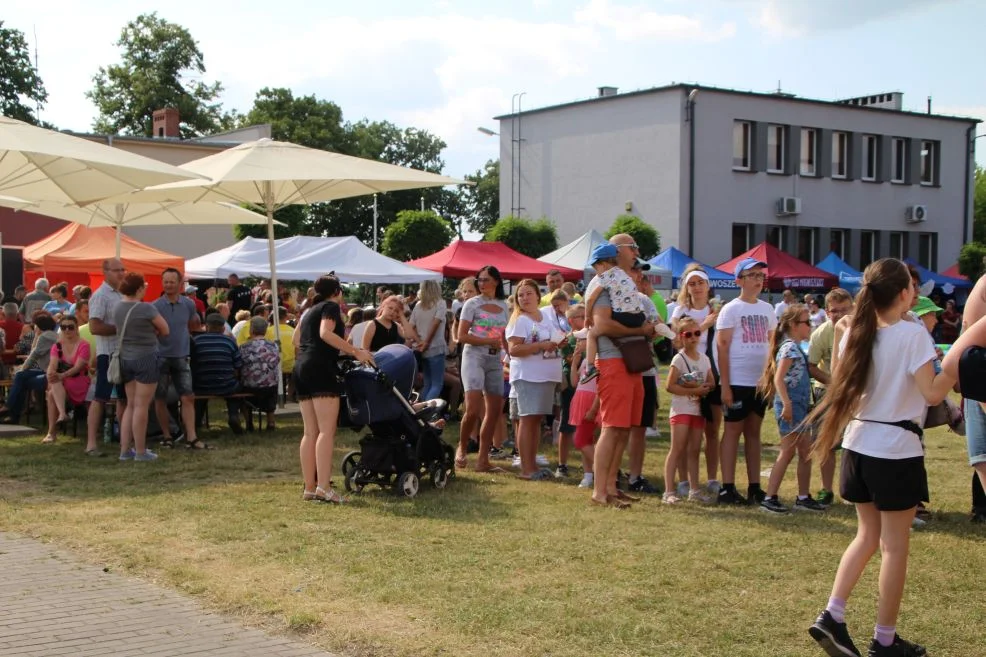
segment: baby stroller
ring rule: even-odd
[[[441,438],[441,430],[431,424],[445,412],[445,402],[431,403],[426,408],[416,411],[409,400],[416,374],[416,363],[413,352],[403,345],[388,345],[374,354],[376,367],[362,366],[349,360],[341,365],[346,393],[345,405],[350,423],[357,427],[368,426],[371,432],[360,439],[360,451],[351,452],[344,457],[341,467],[347,491],[360,492],[369,484],[392,488],[398,494],[413,498],[419,490],[421,480],[426,474],[435,488],[443,489],[454,476],[454,450]]]

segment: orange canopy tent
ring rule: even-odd
[[[67,223],[65,227],[43,239],[24,248],[23,255],[25,285],[30,289],[38,278],[45,277],[52,283],[67,282],[70,288],[75,285],[88,285],[94,290],[103,282],[102,264],[105,259],[116,257],[116,229],[112,227],[90,228],[74,223]],[[169,266],[184,272],[184,258],[145,245],[124,234],[121,237],[121,259],[128,271],[143,273],[148,287],[145,297],[150,302],[162,293],[161,272]]]

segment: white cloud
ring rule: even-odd
[[[757,0],[750,3],[756,14],[755,23],[773,36],[791,38],[824,31],[851,28],[871,21],[929,8],[933,4],[923,0]]]
[[[734,23],[726,23],[711,29],[705,26],[700,19],[680,14],[661,14],[641,5],[628,6],[611,4],[608,0],[590,0],[587,5],[575,13],[576,23],[603,29],[623,42],[653,39],[706,41],[716,41],[735,36],[736,29]]]

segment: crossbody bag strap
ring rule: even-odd
[[[125,317],[124,323],[120,330],[118,344],[118,350],[122,347],[122,343],[124,338],[127,325],[130,316],[137,306],[139,302],[137,302],[130,309]]]

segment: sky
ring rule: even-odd
[[[478,132],[476,127],[498,128],[492,116],[509,112],[513,95],[522,92],[525,110],[594,96],[599,85],[617,86],[622,92],[684,81],[754,91],[781,90],[804,97],[832,100],[902,90],[906,109],[924,111],[930,95],[935,113],[986,118],[986,93],[981,66],[982,25],[986,24],[986,1],[963,0],[505,0],[495,3],[442,0],[365,0],[361,2],[287,0],[228,3],[176,0],[169,3],[102,0],[5,0],[2,19],[7,27],[23,31],[33,51],[37,46],[39,71],[50,95],[41,117],[63,129],[89,131],[96,111],[85,96],[99,67],[120,61],[116,41],[124,24],[151,10],[188,29],[204,54],[207,81],[222,81],[224,107],[247,112],[258,89],[288,86],[296,95],[313,95],[339,104],[347,121],[368,118],[431,131],[447,142],[445,173],[458,177],[475,171],[498,154],[498,139]],[[979,143],[977,161],[986,166],[986,142]]]

